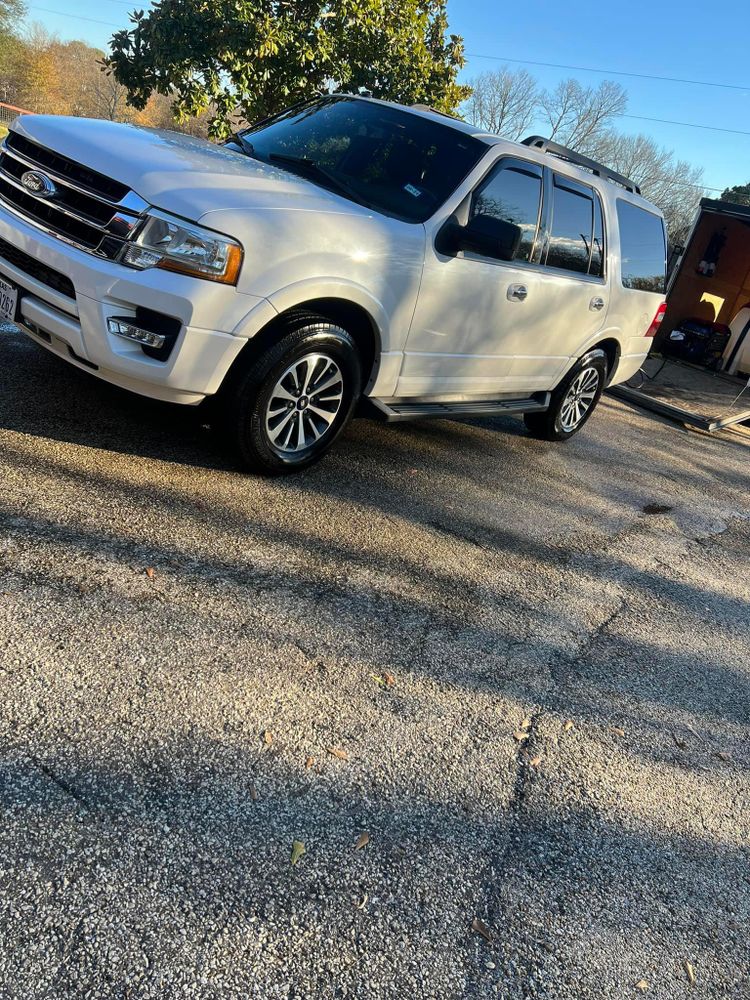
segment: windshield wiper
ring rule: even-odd
[[[238,132],[232,134],[230,141],[234,141],[242,148],[243,152],[252,157],[256,156],[253,144],[245,138],[243,134]]]
[[[338,193],[343,194],[366,207],[370,208],[374,207],[364,199],[361,194],[357,191],[344,180],[325,167],[308,158],[272,152],[267,157],[270,162],[288,166],[292,168],[297,168],[312,179],[317,179],[323,182],[325,186],[333,187]]]

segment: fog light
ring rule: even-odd
[[[163,347],[166,339],[165,335],[153,332],[139,327],[127,320],[110,316],[107,320],[108,331],[113,334],[146,346],[154,348],[159,348]]]

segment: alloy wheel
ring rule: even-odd
[[[560,414],[560,425],[563,431],[568,432],[574,431],[582,422],[591,408],[600,385],[601,375],[598,369],[594,367],[588,367],[581,370],[572,382],[562,403]]]
[[[326,354],[310,353],[294,361],[284,372],[275,385],[268,402],[265,423],[269,440],[276,450],[286,453],[293,453],[302,451],[317,443],[329,433],[342,406],[344,389],[342,372],[337,363]]]

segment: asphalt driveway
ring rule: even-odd
[[[606,399],[586,430],[565,446],[532,441],[516,419],[383,426],[359,419],[325,463],[296,478],[274,481],[246,477],[219,453],[198,412],[156,405],[102,385],[7,331],[0,344],[0,997],[243,1000],[426,998],[750,998],[750,432],[698,435]],[[291,865],[294,841],[306,851]]]

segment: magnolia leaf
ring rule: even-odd
[[[472,930],[478,933],[490,943],[493,941],[493,933],[489,927],[478,917],[475,917],[472,922],[471,927]]]
[[[355,851],[360,850],[366,846],[369,843],[370,837],[368,832],[362,832],[358,837],[355,843],[354,848]]]

